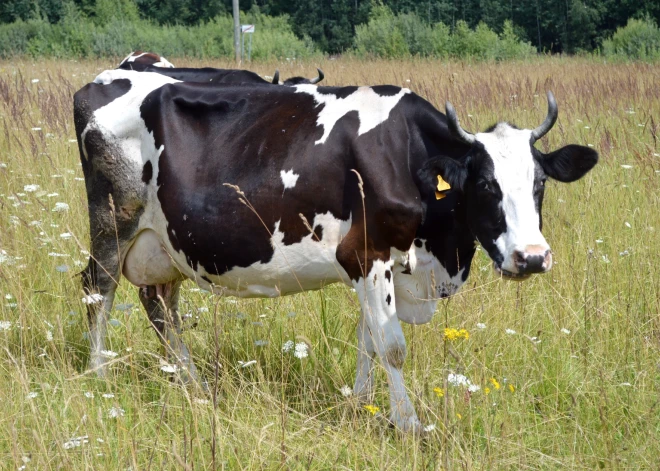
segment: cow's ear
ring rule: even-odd
[[[547,176],[558,181],[566,183],[576,181],[582,177],[595,166],[598,161],[598,153],[591,148],[577,145],[568,145],[562,148],[548,154],[541,154],[539,160],[541,165]]]
[[[429,189],[435,189],[438,184],[438,176],[440,176],[443,180],[449,184],[451,190],[463,191],[468,172],[466,165],[449,157],[442,156],[433,158],[426,162],[420,170],[418,174],[423,184]]]

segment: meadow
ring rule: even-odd
[[[593,146],[600,154],[600,164],[583,179],[570,185],[549,181],[544,204],[544,233],[554,252],[554,270],[519,284],[498,279],[483,251],[477,252],[468,282],[457,295],[441,301],[431,324],[404,328],[407,340],[406,383],[422,421],[432,429],[423,437],[403,436],[385,425],[389,405],[384,373],[377,370],[376,393],[368,410],[344,393],[354,380],[359,307],[354,292],[341,285],[280,299],[235,299],[209,295],[187,281],[182,290],[181,311],[185,316],[185,339],[214,394],[207,395],[173,381],[160,346],[132,286],[122,281],[110,320],[108,348],[117,353],[104,380],[85,372],[88,357],[87,322],[78,272],[86,265],[89,240],[86,198],[72,118],[72,93],[118,61],[13,60],[0,62],[0,464],[0,469],[48,470],[251,469],[451,470],[548,469],[658,469],[660,465],[660,166],[660,66],[638,63],[608,64],[596,59],[542,58],[522,62],[476,63],[417,60],[390,61],[324,60],[318,63],[264,62],[248,66],[262,75],[314,75],[317,65],[326,73],[325,85],[388,83],[408,87],[441,109],[450,98],[467,130],[477,131],[504,119],[526,128],[537,127],[546,115],[546,90],[553,90],[559,106],[559,123],[536,146],[546,152],[571,143]],[[193,61],[168,57],[175,65],[232,67],[220,61]],[[472,392],[448,379],[449,375],[464,375],[480,389]],[[466,329],[469,338],[445,339],[445,328]],[[306,343],[307,357],[284,347]]]

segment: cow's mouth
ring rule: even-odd
[[[502,268],[495,263],[493,265],[495,271],[497,275],[503,278],[508,280],[519,281],[523,281],[529,278],[531,274],[514,273]]]

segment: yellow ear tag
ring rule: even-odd
[[[446,195],[447,194],[443,193],[451,189],[451,186],[439,175],[437,176],[438,182],[437,188],[435,194],[437,200],[443,199]]]

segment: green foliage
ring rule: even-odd
[[[465,21],[458,21],[453,31],[443,23],[432,25],[425,23],[415,13],[404,13],[395,15],[389,7],[382,5],[374,6],[368,24],[357,26],[355,43],[357,54],[364,56],[373,56],[385,58],[412,56],[424,56],[468,58],[497,60],[529,57],[536,50],[529,44],[519,39],[510,20],[505,21],[502,34],[498,35],[484,23],[479,23],[475,29],[471,29]]]
[[[619,29],[608,39],[604,40],[602,51],[605,56],[610,57],[615,57],[627,59],[652,60],[656,60],[660,59],[660,30],[653,20],[648,17],[640,20],[634,19],[630,19],[625,27]]]
[[[25,21],[19,20],[10,24],[0,24],[0,58],[18,55],[68,57],[90,57],[125,56],[128,52],[139,49],[155,51],[166,56],[206,58],[226,57],[233,55],[233,23],[230,15],[220,15],[210,21],[194,26],[175,25],[163,26],[139,18],[137,9],[132,1],[97,0],[96,17],[88,18],[72,2],[64,3],[61,20],[55,24],[39,19]],[[242,15],[243,21],[255,24],[258,32],[253,36],[252,57],[256,59],[283,58],[303,58],[317,54],[314,44],[307,38],[298,39],[293,32],[286,16],[273,17],[263,14],[256,8]]]

